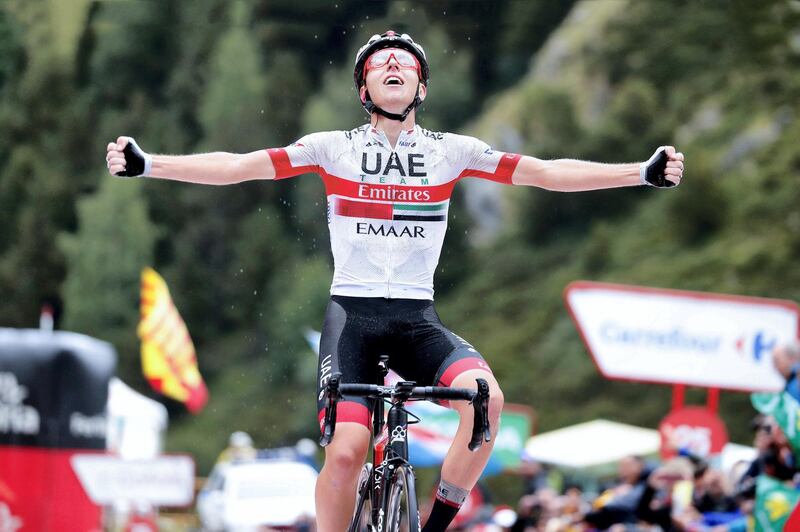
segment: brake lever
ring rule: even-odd
[[[341,373],[334,373],[331,377],[326,386],[325,393],[327,399],[321,437],[319,441],[320,446],[325,447],[332,441],[334,435],[335,429],[338,402],[341,397],[339,390],[339,386],[341,377]]]
[[[473,431],[471,440],[468,446],[470,451],[474,451],[481,447],[484,441],[488,443],[491,439],[490,423],[488,414],[489,386],[485,379],[476,379],[477,385],[477,391],[472,401],[474,410]]]

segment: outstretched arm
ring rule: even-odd
[[[682,176],[684,155],[671,146],[665,146],[666,164],[662,174],[668,183],[658,185],[647,179],[647,169],[657,164],[661,148],[646,163],[606,164],[568,159],[550,160],[543,160],[527,156],[522,157],[512,176],[512,184],[535,186],[549,190],[567,192],[592,190],[649,184],[656,186],[672,186],[679,185]]]
[[[275,170],[271,159],[266,150],[262,150],[241,154],[218,152],[190,155],[150,155],[142,151],[131,138],[123,136],[108,144],[106,157],[109,173],[117,175],[128,170],[128,163],[132,158],[137,160],[141,157],[143,169],[133,173],[134,176],[140,172],[148,177],[204,184],[221,185],[239,183],[245,181],[275,178]],[[126,161],[125,151],[128,146],[128,161]]]

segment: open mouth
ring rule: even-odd
[[[386,85],[403,85],[404,83],[402,79],[400,77],[396,76],[389,76],[384,80],[383,84]]]

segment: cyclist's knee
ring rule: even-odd
[[[496,385],[492,388],[490,388],[490,395],[488,409],[491,426],[494,433],[498,427],[498,423],[504,404],[504,396],[502,391],[498,385]]]
[[[471,370],[458,375],[452,382],[451,387],[464,388],[477,388],[476,379],[481,378],[487,381],[490,389],[490,395],[488,408],[490,420],[493,428],[497,426],[504,403],[504,396],[499,384],[492,374],[488,372],[480,370]],[[467,419],[471,420],[472,412],[472,406],[465,404],[458,404],[458,402],[452,402],[451,406],[457,410]]]
[[[489,417],[493,432],[497,427],[504,404],[504,396],[503,392],[495,378],[492,375],[485,379],[489,385],[490,391],[488,409]]]
[[[325,448],[325,465],[341,475],[351,475],[358,472],[366,457],[369,445],[369,431],[365,427],[359,426],[349,427],[341,424],[337,426],[334,438],[330,445]]]
[[[326,453],[325,464],[339,474],[347,476],[351,476],[354,472],[359,470],[363,462],[364,456],[355,449],[340,448]]]

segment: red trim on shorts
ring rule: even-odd
[[[337,418],[336,423],[351,422],[361,424],[369,429],[371,426],[369,409],[364,405],[360,403],[349,401],[340,401],[337,406],[336,416]],[[318,414],[318,419],[321,431],[322,427],[326,409],[324,407]]]
[[[470,370],[477,369],[483,370],[492,373],[491,369],[483,359],[476,357],[471,357],[458,360],[452,363],[444,372],[439,380],[439,385],[447,387],[451,386],[456,377],[465,372]]]
[[[271,160],[275,170],[275,179],[278,180],[306,173],[321,173],[321,168],[317,165],[311,165],[294,167],[291,163],[288,153],[285,148],[271,148],[266,150]]]

